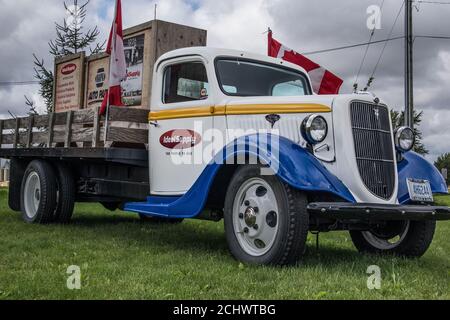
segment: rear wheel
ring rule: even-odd
[[[57,206],[53,217],[54,222],[65,224],[70,222],[73,214],[75,202],[75,195],[76,191],[75,186],[75,181],[72,172],[69,167],[63,164],[57,164],[56,168],[57,190]]]
[[[261,166],[243,166],[237,170],[231,181],[226,195],[224,220],[227,239],[230,251],[236,259],[246,263],[264,265],[288,265],[295,264],[305,252],[306,242],[309,226],[309,216],[306,209],[307,203],[305,194],[293,189],[279,180],[276,176],[261,176]]]
[[[436,221],[394,221],[388,222],[382,226],[374,228],[368,231],[350,231],[351,238],[357,250],[364,253],[381,254],[389,254],[410,257],[419,257],[423,256],[431,244],[434,236],[436,225]]]
[[[8,197],[8,204],[11,210],[18,212],[22,211],[21,210],[21,191],[22,183],[25,171],[27,167],[27,164],[17,159],[11,159],[10,164],[10,179]]]
[[[24,174],[21,190],[21,206],[22,216],[25,221],[29,223],[38,223],[42,224],[52,222],[56,207],[57,191],[55,174],[51,166],[46,161],[36,160],[29,164]]]

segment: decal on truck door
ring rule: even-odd
[[[160,138],[160,144],[166,148],[171,149],[186,149],[193,148],[201,142],[201,135],[193,130],[183,129],[177,129],[166,132]]]

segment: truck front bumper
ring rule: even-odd
[[[317,217],[338,220],[379,221],[406,221],[404,220],[418,221],[435,220],[433,221],[444,220],[450,220],[450,208],[446,207],[432,206],[408,205],[389,205],[367,204],[337,203],[310,203],[307,209],[309,213]]]

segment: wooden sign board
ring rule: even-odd
[[[67,56],[55,59],[54,98],[54,112],[63,112],[73,110],[79,110],[83,104],[84,88],[85,52]]]
[[[100,107],[108,89],[109,71],[109,55],[105,54],[92,55],[86,58],[86,89],[85,104],[85,108],[91,108]]]

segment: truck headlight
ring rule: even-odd
[[[404,152],[410,151],[413,147],[415,142],[415,136],[414,132],[411,128],[407,127],[401,127],[395,130],[395,144],[398,149]]]
[[[328,125],[324,117],[314,114],[304,119],[304,120],[301,126],[301,132],[304,139],[310,144],[314,145],[324,141],[328,133]]]

